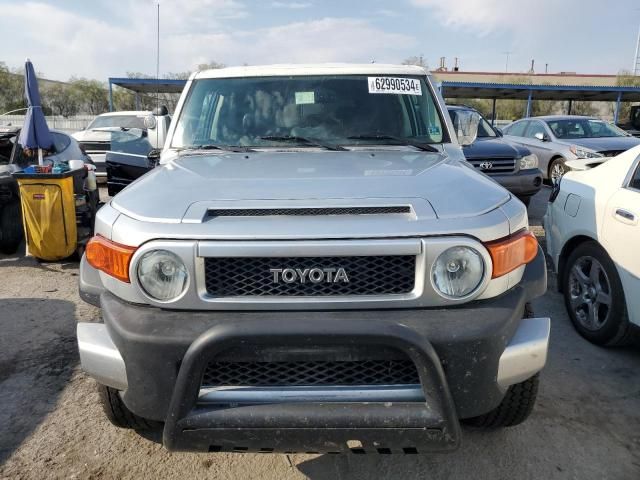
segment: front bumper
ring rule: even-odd
[[[171,311],[130,305],[107,293],[101,296],[104,324],[78,324],[78,335],[83,369],[100,381],[122,391],[122,399],[130,410],[141,417],[165,422],[164,443],[168,448],[177,450],[336,451],[352,449],[354,444],[376,449],[400,448],[439,451],[454,449],[459,441],[458,418],[468,418],[488,412],[499,404],[508,386],[531,377],[545,365],[550,323],[546,318],[522,320],[525,303],[545,292],[547,282],[542,251],[527,267],[521,284],[496,299],[445,309],[288,312],[189,312]],[[343,397],[317,397],[280,399],[270,402],[249,400],[257,391],[239,392],[246,397],[243,403],[238,397],[226,403],[223,396],[203,403],[209,393],[201,390],[201,379],[209,361],[236,347],[251,345],[319,349],[338,345],[356,348],[391,348],[401,351],[415,363],[419,375],[421,392],[391,392],[386,400],[378,390],[371,398]]]
[[[521,170],[516,173],[508,174],[502,174],[490,175],[491,178],[517,197],[528,197],[536,194],[541,188],[543,180],[542,172],[538,168],[534,169]]]

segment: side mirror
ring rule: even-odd
[[[537,139],[540,141],[545,142],[549,141],[549,138],[547,134],[540,132],[539,132],[534,135],[536,139]]]
[[[476,140],[478,133],[478,129],[481,118],[479,114],[472,110],[463,110],[456,112],[456,118],[455,116],[454,126],[459,142],[461,146],[469,146]]]
[[[160,149],[153,149],[147,154],[147,158],[148,162],[150,168],[155,168],[158,164],[160,160],[162,150]]]

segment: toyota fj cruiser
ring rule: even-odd
[[[460,420],[484,429],[515,425],[527,418],[534,405],[540,372],[546,361],[550,319],[533,317],[529,302],[546,291],[546,270],[542,251],[528,228],[526,209],[513,195],[466,163],[445,106],[430,76],[419,66],[343,65],[244,67],[199,72],[190,78],[179,102],[158,167],[127,186],[98,212],[94,236],[81,262],[80,289],[83,299],[101,306],[102,320],[78,325],[77,332],[82,368],[97,381],[105,413],[115,425],[139,429],[163,423],[163,444],[171,450],[293,452],[409,453],[453,450],[460,442]],[[457,118],[461,143],[473,142],[477,118]]]

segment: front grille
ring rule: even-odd
[[[489,175],[503,173],[509,173],[514,171],[516,166],[516,158],[474,158],[468,160],[475,168]],[[486,168],[490,166],[490,168]]]
[[[232,386],[265,387],[316,386],[391,385],[419,384],[420,380],[414,363],[410,359],[400,360],[325,361],[267,362],[212,362],[208,364],[202,379],[202,387],[209,388]]]
[[[81,147],[88,152],[105,152],[111,149],[109,141],[101,142],[92,142],[79,142]]]
[[[408,206],[383,206],[381,207],[342,207],[320,208],[285,208],[275,209],[271,208],[255,209],[209,209],[207,213],[207,218],[223,217],[256,216],[311,216],[334,215],[361,215],[402,214],[411,213],[411,208]]]
[[[215,297],[275,296],[349,296],[403,294],[410,293],[414,289],[416,256],[408,255],[390,256],[311,257],[259,257],[205,258],[205,280],[207,292]],[[340,269],[344,269],[345,276],[339,274]]]

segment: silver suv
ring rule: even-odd
[[[101,322],[78,324],[77,334],[83,370],[97,380],[104,410],[114,425],[139,429],[163,424],[163,445],[172,450],[291,452],[415,452],[453,450],[460,442],[460,420],[479,427],[492,428],[520,424],[534,408],[539,373],[546,361],[550,319],[533,317],[529,302],[546,291],[546,270],[542,251],[529,230],[525,207],[507,191],[466,163],[443,102],[429,75],[419,67],[370,64],[245,67],[200,72],[191,77],[181,97],[158,166],[125,188],[98,212],[95,235],[81,263],[80,290],[84,299],[102,307]],[[465,144],[473,141],[478,120],[472,114],[457,121],[458,134]]]

